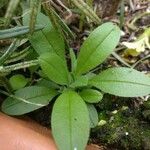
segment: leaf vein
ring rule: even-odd
[[[100,82],[112,82],[116,83],[114,82],[121,83],[129,84],[127,83],[132,84],[144,86],[150,86],[149,84],[147,84],[136,82],[129,81],[117,80],[100,80]],[[93,82],[95,82],[94,80]]]

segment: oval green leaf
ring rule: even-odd
[[[69,82],[69,74],[65,60],[64,60],[56,54],[54,53],[46,53],[42,54],[39,58],[39,62],[41,67],[44,74],[48,76],[49,79],[59,84],[63,85],[67,85]]]
[[[51,22],[50,21],[48,17],[41,13],[38,13],[36,20],[37,25],[43,25],[44,27],[44,29],[35,33],[31,36],[29,36],[29,40],[31,43],[36,52],[40,55],[47,52],[53,52],[57,53],[60,57],[64,58],[65,52],[65,46],[63,37],[61,36],[57,30],[53,27]],[[25,25],[29,25],[30,19],[30,13],[28,13],[26,12],[30,10],[28,10],[24,12],[26,15],[24,15],[23,20],[23,24]]]
[[[91,33],[87,39],[83,44],[80,50],[79,56],[77,60],[77,67],[76,74],[82,74],[87,72],[95,67],[101,63],[111,54],[113,50],[117,45],[119,41],[120,37],[120,29],[112,23],[105,23],[97,28]]]
[[[70,54],[71,64],[71,71],[74,72],[76,68],[77,62],[76,56],[74,51],[71,47],[69,50]]]
[[[96,108],[95,109],[94,105],[90,104],[87,104],[87,106],[89,113],[90,123],[90,127],[93,128],[97,126],[98,124],[98,114]]]
[[[85,89],[83,90],[79,93],[83,100],[89,103],[97,103],[102,100],[103,96],[102,93],[99,92],[99,91],[92,89]]]
[[[17,90],[21,88],[26,87],[24,86],[28,83],[28,79],[26,79],[23,75],[19,74],[17,74],[13,76],[9,79],[9,82],[11,86],[13,89],[13,90]]]
[[[126,97],[133,97],[144,96],[150,94],[150,78],[142,73],[133,69],[128,68],[124,67],[119,67],[117,68],[111,68],[104,71],[98,75],[92,78],[89,82],[89,84],[94,86],[99,89],[107,93],[108,93],[119,96]]]
[[[87,107],[85,103],[82,99],[76,92],[72,91],[66,91],[57,99],[54,105],[52,113],[52,132],[56,143],[58,147],[58,149],[65,150],[84,150],[87,143],[89,135],[90,124],[89,119],[89,115]],[[63,132],[60,131],[64,130],[63,131]]]
[[[55,90],[51,90],[51,89],[45,87],[31,86],[30,87],[26,87],[15,92],[15,95],[13,97],[9,97],[3,102],[2,107],[2,111],[10,115],[22,115],[30,112],[40,108],[44,106],[48,105],[48,104],[57,93]]]

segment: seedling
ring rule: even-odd
[[[9,115],[21,115],[40,108],[49,104],[52,99],[55,99],[51,119],[52,132],[59,150],[84,150],[89,137],[90,128],[98,124],[98,114],[93,104],[102,100],[104,93],[107,93],[123,97],[131,97],[144,96],[150,94],[150,78],[142,73],[130,68],[122,67],[109,68],[97,74],[92,73],[92,70],[100,64],[111,54],[118,43],[120,38],[120,29],[112,23],[105,23],[94,30],[84,42],[80,49],[79,55],[76,57],[73,50],[71,48],[70,51],[71,65],[69,65],[67,63],[64,51],[64,46],[61,42],[62,48],[57,41],[49,42],[53,44],[53,48],[46,44],[42,53],[42,44],[40,48],[38,43],[42,43],[42,38],[36,43],[38,36],[44,37],[43,33],[45,34],[47,28],[41,33],[34,33],[29,39],[35,49],[39,54],[38,62],[41,67],[42,73],[47,80],[43,79],[34,86],[25,87],[18,90],[4,101],[2,105],[2,110]],[[45,47],[50,47],[51,50],[45,49]],[[47,39],[45,37],[44,42],[47,43]],[[68,66],[72,67],[68,70]]]

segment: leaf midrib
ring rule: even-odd
[[[52,43],[51,44],[50,39],[49,41],[46,35],[43,30],[45,29],[41,30],[43,35],[44,35],[46,39],[52,48],[52,51],[56,52],[56,53],[59,57],[60,55],[57,50],[59,49],[56,49]],[[59,34],[58,37],[60,38]],[[45,26],[45,28],[46,28],[46,27]],[[53,28],[53,27],[52,26],[52,28]],[[57,31],[56,30],[56,32],[57,32]]]
[[[41,30],[42,33],[45,37],[47,41],[52,49],[52,52],[54,50],[55,52],[55,49],[53,45],[51,44],[50,39],[49,41],[43,30],[45,29]],[[45,28],[46,28],[46,27],[45,26]]]
[[[120,83],[129,84],[127,83],[137,85],[146,86],[150,87],[150,84],[146,84],[142,83],[129,81],[117,80],[98,80],[98,81],[103,82],[107,82]],[[97,84],[97,81],[91,81],[92,82],[96,82]]]
[[[36,96],[28,98],[25,98],[27,99],[20,97],[16,97],[18,98],[25,99],[23,100],[30,101],[28,100],[33,99],[37,97],[47,96],[49,93],[45,94],[43,94]],[[22,101],[14,98],[11,98],[17,100],[17,102],[12,104],[7,107],[4,108],[8,109],[9,107],[13,107],[12,106],[23,102],[24,104],[25,102]],[[35,107],[35,105],[30,103],[30,105],[34,105]],[[16,94],[15,96],[17,96]],[[27,104],[28,103],[26,103],[26,104]]]
[[[69,113],[69,123],[70,137],[70,150],[72,149],[72,140],[73,142],[72,135],[72,119],[71,106],[71,96],[70,93],[68,99],[69,97],[69,111],[68,109]]]

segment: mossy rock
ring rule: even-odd
[[[150,150],[150,128],[148,123],[141,120],[143,118],[137,118],[135,113],[131,113],[127,115],[129,116],[124,115],[126,111],[130,111],[129,110],[121,111],[123,110],[118,110],[118,112],[110,117],[110,119],[107,118],[107,124],[106,124],[103,126],[97,128],[96,135],[98,140],[106,144],[107,142],[107,146],[109,146],[117,148],[119,150],[124,150],[122,149],[129,150]]]

